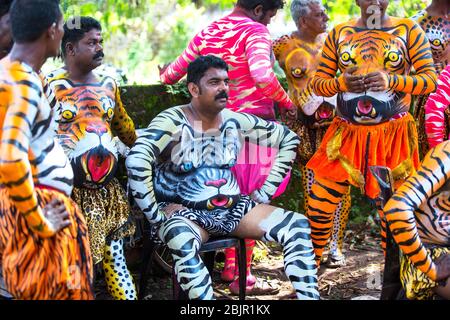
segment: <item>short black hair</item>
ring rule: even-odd
[[[62,46],[61,50],[64,57],[66,55],[66,51],[65,47],[68,42],[75,44],[79,42],[83,38],[85,34],[94,29],[101,31],[102,29],[100,22],[95,19],[91,17],[85,16],[79,17],[72,17],[68,19],[64,25],[64,34],[61,45]]]
[[[228,71],[228,66],[225,61],[218,57],[213,55],[207,55],[205,56],[201,56],[197,58],[189,64],[187,71],[187,83],[194,83],[199,86],[200,79],[204,76],[208,69],[212,68],[224,70]]]
[[[1,17],[8,13],[10,9],[11,5],[13,1],[14,0],[0,0],[0,17]]]
[[[38,39],[53,23],[57,23],[62,17],[62,13],[59,6],[59,0],[16,0],[12,3],[10,11],[11,29],[13,40],[18,43],[28,42],[32,42]]]
[[[282,9],[284,6],[284,0],[237,0],[237,5],[242,8],[249,10],[252,10],[259,5],[263,5],[263,11],[265,12],[269,10]]]

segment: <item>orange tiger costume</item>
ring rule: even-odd
[[[300,138],[302,142],[298,149],[298,156],[303,188],[305,195],[304,207],[306,212],[308,205],[308,195],[314,180],[314,174],[311,170],[306,168],[306,164],[317,150],[329,125],[334,117],[336,101],[335,97],[320,97],[315,95],[311,86],[311,81],[317,68],[323,45],[326,37],[326,33],[318,35],[315,43],[308,43],[300,39],[294,33],[280,37],[273,43],[273,50],[276,58],[284,72],[287,80],[289,97],[299,109],[300,120],[292,128]],[[326,263],[335,266],[341,265],[345,262],[342,251],[345,227],[347,223],[351,204],[350,189],[339,205],[335,214],[329,256]]]
[[[51,110],[43,92],[42,81],[29,65],[15,61],[10,61],[9,56],[0,61],[1,78],[0,83],[0,135],[1,139],[0,166],[0,254],[2,258],[2,271],[8,291],[17,299],[93,299],[92,285],[93,273],[85,219],[74,202],[69,197],[72,190],[73,174],[70,164],[61,147],[55,139]],[[50,229],[41,208],[55,198],[61,200],[65,205],[70,217],[71,225],[55,233]]]
[[[412,17],[421,27],[425,32],[429,40],[436,71],[440,74],[449,62],[450,40],[450,18],[447,16],[433,16],[428,13],[427,10],[422,10]],[[429,95],[427,94],[421,96],[417,99],[415,108],[414,109],[414,117],[417,121],[418,132],[419,136],[419,147],[422,157],[426,154],[429,149],[429,147],[425,130],[425,104],[428,99]]]
[[[82,84],[74,83],[70,80],[68,70],[60,69],[52,72],[46,78],[46,94],[55,113],[54,120],[58,123],[57,134],[59,140],[71,162],[75,175],[74,184],[75,186],[72,197],[81,209],[87,220],[90,239],[90,245],[94,264],[102,263],[109,291],[115,299],[136,299],[136,291],[132,277],[127,268],[123,254],[123,238],[134,234],[135,226],[129,215],[131,211],[126,194],[115,175],[117,166],[118,156],[117,142],[113,137],[113,130],[122,142],[131,147],[136,139],[135,125],[128,115],[121,101],[118,87],[115,81],[109,76],[98,77],[98,83]]]
[[[308,215],[312,229],[312,237],[315,247],[316,258],[319,264],[323,249],[327,242],[330,234],[334,212],[343,195],[347,193],[350,184],[360,187],[369,198],[377,197],[379,189],[376,181],[367,168],[373,165],[387,166],[392,169],[397,185],[414,172],[419,163],[417,147],[417,134],[413,118],[408,114],[410,94],[416,95],[431,92],[436,89],[436,75],[428,42],[423,31],[417,24],[408,19],[389,17],[382,29],[371,29],[357,26],[357,19],[337,26],[331,31],[326,39],[318,69],[312,82],[315,94],[327,96],[338,94],[337,113],[318,150],[308,163],[306,167],[314,171],[316,181],[312,186],[309,201]],[[348,92],[343,74],[336,78],[337,71],[345,72],[350,66],[358,66],[357,74],[367,74],[376,70],[386,70],[388,79],[388,90],[380,92],[367,91],[359,94]],[[382,245],[385,249],[385,223],[382,217]],[[418,74],[412,76],[408,75],[412,66]]]
[[[390,229],[403,254],[401,260],[401,281],[409,299],[428,299],[434,296],[432,289],[437,287],[436,278],[436,267],[433,261],[441,255],[450,252],[450,164],[450,141],[446,141],[431,149],[424,159],[420,167],[396,192],[386,205],[384,211]]]

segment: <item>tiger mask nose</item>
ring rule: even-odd
[[[218,179],[220,180],[206,181],[205,184],[207,186],[213,186],[217,188],[219,188],[227,183],[227,180],[225,179]]]
[[[86,127],[86,132],[90,133],[94,133],[98,135],[98,136],[102,136],[104,134],[108,131],[106,127],[102,125],[95,125],[91,124]]]

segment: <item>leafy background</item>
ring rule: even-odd
[[[74,15],[90,15],[101,21],[104,30],[106,62],[124,70],[131,84],[149,84],[158,82],[158,65],[172,61],[181,53],[195,33],[212,21],[222,16],[233,8],[235,0],[95,0],[62,0],[61,4],[67,18]],[[347,20],[351,17],[359,14],[359,8],[354,0],[329,0],[323,2],[329,13],[331,25]],[[410,16],[427,5],[430,0],[390,0],[389,13],[396,16]],[[287,0],[285,8],[278,13],[269,26],[272,36],[276,37],[291,31],[295,28],[290,16],[289,7],[292,0]],[[56,67],[61,62],[51,62],[43,71]]]

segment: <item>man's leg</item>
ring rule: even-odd
[[[299,299],[319,299],[317,279],[317,267],[314,261],[314,253],[310,235],[310,226],[307,218],[302,214],[267,205],[258,205],[245,215],[239,224],[237,228],[232,234],[238,237],[258,239],[277,242],[283,247],[285,271],[293,286]]]
[[[118,240],[114,240],[105,245],[105,252],[103,262],[103,268],[105,275],[105,279],[108,286],[108,290],[113,298],[116,300],[137,300],[137,294],[133,278],[127,267],[123,249],[123,239]]]
[[[158,235],[162,241],[166,244],[171,251],[174,262],[175,273],[178,281],[181,287],[188,295],[189,299],[194,299],[209,300],[213,299],[213,291],[211,278],[207,269],[199,255],[199,250],[202,243],[208,240],[208,233],[204,230],[189,220],[179,216],[171,217],[171,218],[162,224],[159,230]]]
[[[332,267],[337,267],[345,265],[345,257],[342,252],[344,240],[345,232],[348,220],[350,210],[351,206],[351,202],[350,189],[349,189],[342,199],[338,206],[336,210],[335,216],[333,220],[333,227],[332,234],[329,246],[329,253],[327,261],[327,266]]]
[[[307,216],[311,226],[311,237],[314,245],[316,264],[320,265],[322,254],[324,249],[327,244],[331,234],[333,223],[333,218],[337,208],[343,197],[347,192],[348,194],[349,187],[348,183],[340,183],[325,179],[316,177],[309,196]]]

